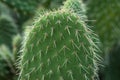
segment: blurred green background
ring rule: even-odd
[[[0,0],[0,80],[17,80],[19,70],[16,65],[19,61],[20,49],[22,45],[22,41],[24,37],[25,32],[26,32],[32,28],[31,26],[35,23],[34,22],[37,18],[37,16],[39,16],[42,14],[44,14],[51,10],[54,10],[60,8],[65,0]],[[101,80],[120,80],[120,62],[119,64],[120,58],[120,21],[120,1],[118,0],[83,0],[86,5],[86,11],[87,9],[86,15],[88,16],[88,20],[86,20],[86,23],[91,26],[91,30],[92,28],[96,34],[98,34],[101,42],[100,49],[101,47],[101,51],[100,55],[102,56],[103,60],[101,64],[103,65],[98,72],[100,79]],[[111,76],[112,74],[112,78]]]

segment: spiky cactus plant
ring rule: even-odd
[[[32,28],[29,33],[25,36],[25,40],[23,42],[23,46],[20,64],[20,69],[21,69],[20,73],[19,80],[65,80],[80,80],[78,79],[85,80],[93,80],[96,76],[97,78],[96,68],[97,70],[96,62],[98,47],[95,45],[97,41],[96,37],[93,33],[85,23],[84,21],[79,14],[78,12],[82,9],[79,10],[78,5],[73,7],[70,5],[65,4],[61,10],[56,11],[47,13],[39,17],[37,21],[36,20]],[[76,1],[74,5],[79,1],[77,0]],[[77,8],[75,11],[73,9]],[[73,0],[71,0],[73,4]]]
[[[99,35],[102,42],[105,48],[108,47],[108,48],[114,43],[114,39],[115,41],[118,37],[117,34],[115,30],[119,28],[120,30],[119,26],[120,28],[120,17],[119,19],[120,15],[120,5],[119,7],[120,0],[88,0],[88,15],[90,22],[91,24],[96,27],[93,27],[93,31],[94,29],[98,35]]]
[[[94,38],[92,33],[90,29],[88,28],[84,22],[80,20],[79,16],[66,10],[58,10],[60,11],[51,12],[44,15],[35,23],[33,28],[30,32],[25,39],[23,49],[22,51],[23,53],[21,57],[22,58],[20,62],[20,68],[21,70],[19,80],[80,80],[78,79],[84,80],[89,79],[87,80],[92,80],[96,74],[96,69],[95,71],[96,66],[95,62],[96,52],[97,47],[93,41],[91,40]]]
[[[73,12],[77,14],[82,20],[86,20],[86,18],[87,18],[85,14],[86,14],[85,4],[83,4],[82,0],[67,0],[66,2],[65,0],[63,7],[61,8],[68,9]]]
[[[19,53],[21,45],[22,39],[21,35],[17,34],[19,35],[14,36],[12,44],[13,48],[13,55],[14,53],[15,60],[17,60],[20,54]]]

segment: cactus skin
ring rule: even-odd
[[[108,47],[112,46],[115,41],[118,37],[116,29],[120,29],[119,26],[120,28],[120,21],[119,23],[120,19],[120,5],[119,7],[120,0],[88,0],[88,14],[87,14],[89,18],[89,20],[94,20],[96,21],[91,21],[91,24],[94,26],[93,29],[100,37],[100,39],[102,42],[104,46],[104,47]]]
[[[22,37],[19,33],[18,35],[14,36],[12,44],[13,48],[13,52],[15,59],[16,61],[20,55],[19,51],[20,51],[22,39]]]
[[[82,20],[86,20],[87,18],[85,14],[86,14],[85,4],[83,4],[82,0],[69,0],[65,1],[65,2],[62,8],[65,9],[70,9],[68,10],[72,11],[78,15]]]
[[[95,67],[96,69],[95,59],[96,55],[95,50],[96,52],[96,46],[92,40],[91,38],[94,38],[92,33],[91,30],[89,30],[88,26],[87,28],[84,22],[80,20],[79,16],[78,16],[73,13],[62,10],[57,10],[59,11],[51,12],[42,16],[33,26],[34,26],[25,39],[24,42],[21,58],[20,64],[20,68],[21,70],[19,80],[80,80],[78,79],[85,80],[93,80],[94,75],[95,77],[96,72]]]
[[[105,70],[106,74],[105,72],[105,80],[120,80],[120,64],[118,62],[120,59],[120,41],[117,41],[112,48],[112,51],[111,49],[109,54],[108,55],[107,63],[108,62],[106,65],[107,66]]]

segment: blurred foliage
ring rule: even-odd
[[[3,43],[7,45],[11,48],[12,46],[11,41],[12,43],[12,38],[17,32],[17,25],[16,25],[14,20],[13,19],[10,15],[10,11],[9,10],[4,4],[0,3],[1,4],[0,7],[1,7],[0,10],[0,44],[4,44]],[[2,8],[3,8],[3,9],[2,10]]]
[[[107,58],[106,62],[107,60],[106,65],[106,69],[105,74],[106,72],[105,76],[105,80],[120,80],[120,66],[119,62],[120,58],[120,41],[117,41],[113,46],[111,50],[110,50],[108,55],[107,53]]]
[[[21,24],[30,17],[31,14],[32,16],[33,12],[38,5],[41,1],[42,0],[2,0],[2,2],[6,4],[15,11],[19,20],[18,21],[19,24]]]
[[[13,78],[13,74],[15,74],[15,70],[13,65],[14,63],[14,56],[13,55],[7,46],[3,45],[1,45],[0,48],[0,79],[5,80],[7,80],[7,78],[10,80],[12,79]],[[9,79],[10,77],[11,79]]]
[[[106,50],[109,50],[116,40],[116,38],[117,40],[120,36],[117,35],[117,33],[116,29],[120,29],[120,12],[119,8],[120,10],[120,4],[119,6],[120,0],[88,0],[87,6],[88,10],[87,15],[88,15],[89,23],[93,26],[95,26],[91,28],[99,35],[100,39],[103,44],[104,49],[105,47],[105,53],[106,51],[109,52]]]
[[[110,61],[114,60],[113,59],[113,57],[115,61],[116,59],[116,64],[118,59],[116,55],[118,55],[119,58],[119,50],[118,52],[114,52],[114,51],[117,47],[116,46],[112,47],[116,42],[118,40],[120,40],[120,21],[119,23],[120,19],[120,4],[119,6],[120,0],[87,0],[86,2],[88,10],[87,11],[88,21],[86,22],[93,26],[93,27],[90,28],[92,29],[98,34],[101,41],[102,46],[101,49],[103,54],[102,55],[102,56],[104,59],[103,63],[105,66],[101,68],[100,69],[101,78],[103,78],[100,80],[104,80],[104,76],[105,78],[107,73],[109,75],[109,76],[106,80],[120,80],[120,78],[118,79],[113,79],[112,73],[111,71],[116,69],[111,69],[116,65],[111,65],[114,63]],[[110,64],[109,65],[105,62],[110,62]],[[113,51],[111,51],[109,50],[113,49]],[[109,57],[112,59],[107,59]],[[119,75],[117,74],[115,73],[115,75]],[[120,69],[117,70],[120,71]],[[110,79],[110,76],[111,76],[111,79]],[[107,66],[107,70],[106,68]],[[112,74],[110,75],[109,74]]]
[[[0,44],[4,43],[11,47],[13,45],[11,44],[13,35],[14,35],[18,32],[15,31],[17,31],[16,27],[16,23],[15,25],[13,21],[11,20],[13,19],[8,18],[10,17],[6,15],[2,15],[1,17],[0,15]]]

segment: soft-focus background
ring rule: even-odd
[[[60,8],[65,0],[0,0],[0,80],[17,80],[19,70],[16,65],[19,60],[20,50],[22,43],[21,43],[24,37],[24,33],[32,28],[31,26],[35,23],[34,22],[37,18],[39,16],[42,14],[45,14],[45,11],[48,12],[51,10],[54,10]],[[87,12],[86,13],[88,20],[85,22],[89,25],[90,25],[92,30],[98,35],[101,42],[100,46],[101,52],[100,54],[103,59],[100,63],[102,66],[98,67],[100,68],[98,72],[100,79],[101,80],[120,80],[120,40],[120,0],[83,0],[84,4],[85,2]]]

